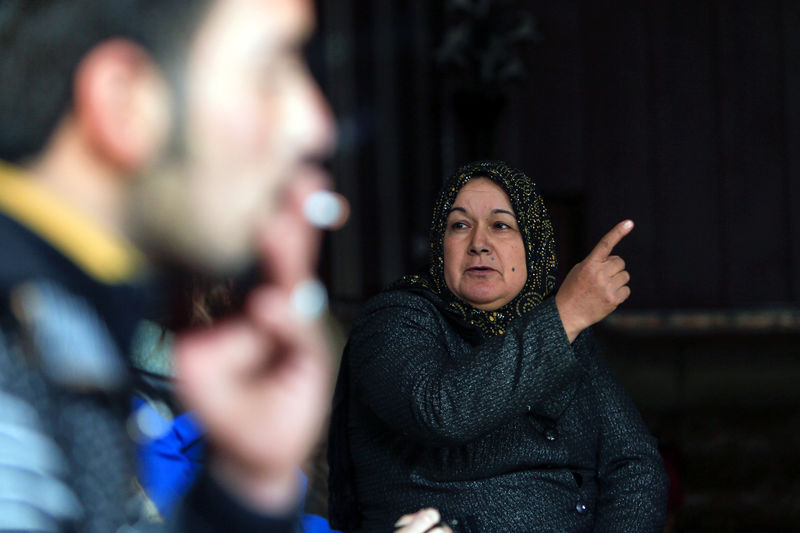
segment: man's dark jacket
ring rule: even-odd
[[[134,487],[135,472],[132,439],[140,432],[136,417],[130,417],[132,374],[127,356],[135,327],[154,310],[156,287],[145,273],[144,260],[135,248],[107,232],[34,184],[31,178],[0,162],[0,409],[0,531],[48,531],[94,533],[165,531],[140,520],[141,506]],[[242,507],[208,475],[202,475],[168,530],[187,533],[297,531],[299,514],[265,518]]]
[[[436,507],[455,531],[486,532],[564,531],[573,532],[660,532],[664,527],[668,482],[657,446],[631,400],[600,353],[589,331],[584,332],[570,346],[552,297],[513,323],[502,335],[487,338],[480,331],[449,315],[445,304],[429,291],[393,290],[374,297],[356,323],[346,350],[336,394],[330,440],[331,484],[331,518],[333,527],[363,531],[388,531],[395,517],[425,507]]]

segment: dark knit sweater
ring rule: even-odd
[[[437,508],[455,531],[585,531],[654,532],[663,530],[668,483],[654,439],[648,432],[632,402],[598,350],[589,330],[569,344],[552,297],[511,324],[504,334],[490,338],[449,315],[446,306],[433,293],[396,290],[383,293],[371,301],[355,325],[344,357],[331,432],[331,512],[334,528],[338,519],[355,510],[363,531],[388,531],[399,515],[429,506]],[[335,423],[346,419],[346,428]]]

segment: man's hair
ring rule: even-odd
[[[12,162],[19,162],[41,151],[59,121],[72,106],[74,74],[83,57],[98,44],[107,39],[119,37],[128,39],[142,46],[166,71],[182,60],[199,24],[213,0],[0,0],[0,159]]]

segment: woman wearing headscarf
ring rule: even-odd
[[[554,296],[556,264],[552,223],[532,180],[501,162],[485,161],[466,165],[446,181],[435,206],[431,230],[429,270],[423,275],[407,276],[370,301],[353,328],[339,376],[332,419],[329,458],[331,470],[330,512],[333,527],[349,531],[389,531],[395,515],[427,505],[437,508],[454,531],[472,532],[549,531],[655,532],[663,529],[668,483],[656,445],[631,400],[600,354],[588,326],[602,319],[629,295],[628,275],[620,258],[610,255],[612,247],[633,227],[629,220],[615,227],[582,263],[577,264]]]

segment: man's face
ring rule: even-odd
[[[314,160],[324,157],[332,149],[333,123],[328,106],[302,58],[302,47],[313,28],[313,14],[309,0],[220,0],[212,6],[191,47],[184,74],[184,101],[174,104],[181,113],[178,143],[135,183],[134,227],[145,228],[141,238],[180,261],[220,272],[229,272],[247,264],[252,258],[260,227],[268,222],[281,198],[281,191],[293,180],[321,173]]]

